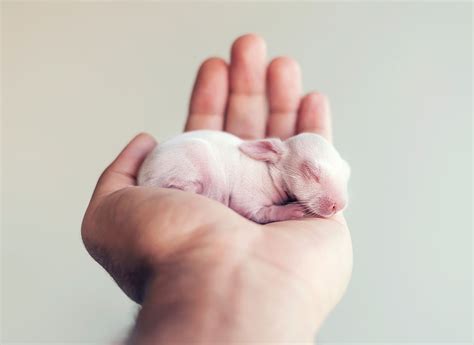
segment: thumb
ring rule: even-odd
[[[146,133],[140,133],[132,139],[116,158],[105,170],[100,177],[94,192],[93,198],[100,196],[107,195],[123,188],[136,185],[136,180],[139,169],[145,158],[153,149],[156,145],[155,139],[150,135]]]

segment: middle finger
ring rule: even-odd
[[[230,92],[225,126],[225,130],[245,139],[254,139],[264,137],[267,117],[267,102],[265,90],[266,56],[266,48],[265,43],[262,38],[256,35],[250,34],[238,38],[232,46],[229,82],[230,82]]]

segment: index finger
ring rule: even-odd
[[[227,102],[228,90],[228,66],[224,60],[217,58],[210,58],[202,64],[198,72],[192,93],[189,108],[189,113],[185,127],[185,131],[199,130],[201,129],[222,130],[224,125],[224,114]]]

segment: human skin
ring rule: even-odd
[[[259,225],[248,220],[216,201],[197,195],[176,190],[136,186],[136,177],[141,163],[157,142],[148,134],[138,134],[101,175],[83,220],[82,235],[87,250],[109,273],[126,294],[142,306],[128,343],[135,344],[205,344],[255,342],[287,342],[312,343],[321,324],[343,295],[350,278],[352,267],[352,251],[350,235],[343,215],[338,215],[328,219],[310,218]],[[185,130],[210,129],[227,131],[246,139],[255,139],[270,136],[285,139],[299,132],[312,132],[320,134],[331,140],[330,114],[327,98],[317,93],[301,94],[301,78],[298,64],[288,57],[275,58],[267,67],[265,42],[257,35],[246,35],[237,39],[232,47],[230,64],[219,58],[208,59],[200,67],[192,94]]]

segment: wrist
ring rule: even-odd
[[[185,260],[181,257],[177,260],[170,259],[159,265],[156,272],[149,281],[142,306],[132,338],[132,344],[191,343],[209,343],[213,342],[232,343],[255,341],[267,342],[282,341],[312,342],[320,321],[315,313],[311,298],[298,282],[291,279],[279,270],[263,262],[250,259],[223,249],[207,255],[193,255]]]

